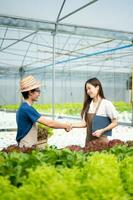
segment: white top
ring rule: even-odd
[[[118,113],[115,108],[111,101],[110,101],[106,99],[102,99],[102,100],[99,107],[97,112],[96,115],[108,117],[111,119],[115,119],[114,118],[116,119],[118,115]],[[95,107],[93,101],[91,101],[89,111],[87,112],[91,113],[95,113],[97,106],[97,104]]]

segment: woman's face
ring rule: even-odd
[[[99,86],[96,86],[96,87],[89,83],[87,83],[86,86],[86,90],[87,94],[91,97],[89,98],[93,98],[97,97],[97,96],[99,92]]]

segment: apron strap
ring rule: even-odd
[[[98,104],[95,111],[94,116],[96,115],[99,108],[102,101],[102,99],[101,99]]]

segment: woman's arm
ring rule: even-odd
[[[110,124],[106,127],[102,129],[103,133],[107,131],[111,130],[117,126],[118,124],[117,119],[112,119]]]
[[[107,131],[111,130],[117,126],[118,124],[117,119],[115,118],[113,119],[112,119],[110,124],[106,127],[101,129],[99,129],[92,133],[93,136],[99,137]]]

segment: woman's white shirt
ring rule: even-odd
[[[118,113],[115,108],[111,101],[110,101],[106,99],[102,99],[102,100],[98,109],[96,115],[108,117],[111,119],[115,119],[114,118],[116,119],[118,115]],[[95,113],[97,106],[97,104],[95,107],[93,101],[91,101],[90,106],[88,113]]]

